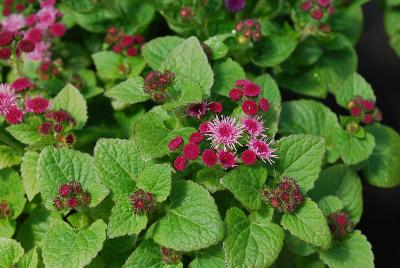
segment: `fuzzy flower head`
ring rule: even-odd
[[[2,22],[3,29],[9,32],[15,32],[21,29],[26,26],[26,23],[25,18],[23,15],[19,14],[13,14],[9,16]]]
[[[11,88],[8,84],[3,84],[0,84],[0,114],[4,116],[5,115],[9,113],[10,108],[16,106],[17,102],[17,99],[13,92]]]
[[[248,148],[255,152],[258,158],[262,160],[263,162],[267,161],[271,164],[274,163],[273,157],[274,158],[275,158],[279,157],[275,154],[276,150],[276,149],[271,148],[269,143],[267,142],[266,138],[261,138],[263,139],[252,139],[248,144]]]
[[[30,98],[25,100],[25,107],[27,112],[29,112],[39,114],[44,112],[49,108],[50,104],[49,100],[46,99],[38,96],[39,97]]]
[[[37,27],[40,29],[45,30],[47,29],[56,22],[58,12],[54,7],[50,6],[46,6],[39,11],[36,16],[37,22],[38,20]]]
[[[244,117],[242,120],[243,127],[246,132],[253,137],[257,137],[263,135],[263,132],[267,129],[264,127],[264,123],[261,117],[257,116],[253,117],[249,116],[248,117]]]
[[[228,11],[231,12],[238,12],[242,10],[244,8],[245,4],[245,0],[225,0],[225,5]]]
[[[231,150],[236,150],[236,145],[242,146],[241,145],[238,140],[242,137],[243,132],[243,128],[242,124],[232,117],[226,116],[222,116],[220,117],[216,116],[213,121],[210,122],[208,126],[209,128],[205,135],[206,135],[211,142],[212,147],[216,149],[222,149],[226,150],[228,148]]]
[[[224,169],[227,169],[232,168],[236,166],[237,158],[235,154],[229,151],[222,150],[217,153],[219,163],[221,164]]]
[[[203,102],[191,104],[189,105],[188,106],[186,110],[186,115],[190,117],[193,117],[197,119],[201,119],[207,112],[207,109],[208,105],[207,101],[203,101]]]

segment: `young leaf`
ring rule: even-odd
[[[166,37],[161,37],[153,39],[149,42],[146,43],[142,49],[142,54],[146,62],[152,69],[157,70],[161,64],[176,47],[183,43],[184,39],[174,36],[164,36]]]
[[[32,201],[33,199],[39,192],[37,177],[37,165],[39,158],[39,153],[30,151],[29,151],[24,154],[24,155],[22,159],[21,168],[20,167],[21,171],[22,182],[27,196],[29,201]]]
[[[121,74],[120,65],[122,62],[121,56],[117,54],[112,51],[101,51],[92,55],[93,60],[96,67],[97,73],[100,78],[101,79],[105,81],[110,80],[114,80],[120,78]]]
[[[150,95],[144,92],[143,83],[143,78],[139,77],[134,77],[127,80],[113,87],[106,91],[105,96],[130,104],[140,103],[150,99]]]
[[[213,73],[208,61],[207,57],[204,52],[200,44],[199,40],[195,37],[190,37],[181,44],[176,47],[166,58],[161,65],[161,70],[168,70],[173,71],[175,75],[177,80],[184,78],[188,79],[199,84],[203,92],[204,96],[209,96],[211,87],[213,83]]]
[[[389,127],[379,124],[374,124],[366,128],[367,132],[373,135],[375,139],[376,145],[374,148],[373,152],[366,162],[363,172],[368,182],[369,183],[378,187],[393,187],[400,184],[400,136],[396,131]]]
[[[202,249],[216,244],[222,240],[224,235],[223,224],[216,205],[210,194],[201,186],[190,181],[184,181],[178,180],[173,183],[170,199],[170,205],[165,217],[160,220],[155,224],[154,229],[153,237],[156,243],[166,247],[185,252]]]
[[[140,154],[135,144],[127,140],[111,139],[101,139],[97,141],[94,153],[97,174],[106,187],[112,190],[113,194],[117,196],[128,196],[134,189],[138,176],[146,166],[147,166],[152,162],[146,162],[141,159]]]
[[[122,267],[125,268],[145,267],[160,268],[166,267],[171,268],[183,268],[182,263],[171,265],[165,265],[162,261],[162,257],[160,251],[160,247],[151,240],[144,240],[135,250]]]
[[[283,245],[284,233],[281,227],[274,223],[260,224],[250,221],[244,213],[239,208],[234,207],[228,210],[225,221],[227,228],[227,237],[224,244],[225,259],[229,267],[234,267],[238,268],[243,267],[269,267],[275,262]]]
[[[0,268],[8,268],[13,267],[13,265],[17,263],[22,256],[24,252],[24,251],[20,244],[14,240],[5,238],[0,238]]]
[[[340,198],[343,203],[344,210],[348,213],[353,223],[358,223],[361,217],[363,208],[362,189],[361,180],[351,168],[343,164],[339,164],[329,167],[322,171],[317,181],[316,180],[315,187],[309,193],[310,197],[317,202],[318,202],[325,196],[331,195]]]
[[[6,201],[9,205],[11,209],[12,213],[10,219],[16,219],[22,212],[24,208],[26,202],[24,189],[19,175],[17,172],[12,169],[4,169],[0,171],[0,201]]]
[[[137,215],[133,213],[131,202],[130,204],[129,196],[124,197],[115,198],[115,205],[112,209],[108,225],[107,230],[108,237],[112,238],[126,235],[139,234],[141,230],[145,228],[147,224],[147,215]]]
[[[350,101],[354,99],[354,97],[359,96],[363,97],[365,99],[369,99],[375,101],[375,96],[373,90],[369,84],[365,80],[360,74],[354,73],[346,79],[343,85],[336,95],[336,99],[338,104],[345,108],[347,108]]]
[[[22,153],[8,146],[4,145],[0,145],[0,169],[11,167],[15,165],[17,165],[21,162],[22,154],[21,156]]]
[[[279,159],[279,164],[282,169],[282,176],[294,177],[304,193],[313,188],[314,182],[318,177],[321,167],[322,161],[324,157],[325,147],[324,139],[316,136],[299,134],[300,135],[291,135],[280,139],[277,143]]]
[[[137,179],[137,188],[153,193],[157,201],[157,202],[161,202],[167,199],[170,193],[171,187],[171,172],[172,172],[170,164],[156,164],[151,166],[147,167],[140,172]]]
[[[320,251],[320,257],[323,262],[330,267],[335,268],[352,268],[357,267],[374,268],[374,258],[370,243],[368,242],[366,238],[360,231],[356,230],[351,234],[344,238],[344,240],[336,245],[332,248],[327,250]]]
[[[224,252],[221,246],[222,245],[216,245],[202,251],[198,251],[194,260],[189,264],[189,268],[201,268],[205,267],[210,268],[225,268],[227,267],[225,263],[224,254]]]
[[[162,105],[162,109],[168,110],[175,109],[181,106],[184,106],[191,103],[199,103],[202,99],[203,93],[201,88],[198,83],[188,79],[181,79],[174,82],[173,86],[168,93],[174,96],[169,96],[166,103]]]
[[[234,87],[235,81],[241,79],[245,79],[246,76],[244,71],[240,64],[228,57],[226,60],[217,63],[213,66],[214,76],[214,83],[212,87],[212,91],[224,96],[228,96],[229,91]]]
[[[364,160],[365,160],[371,155],[373,150],[375,146],[375,141],[374,136],[368,133],[362,138],[357,137],[354,135],[346,131],[342,131],[337,133],[337,138],[336,142],[338,151],[339,152],[344,163],[349,165],[353,165],[359,163]]]
[[[63,109],[72,115],[75,119],[77,123],[76,129],[81,129],[85,124],[88,118],[87,111],[87,106],[86,101],[82,95],[79,90],[72,85],[68,83],[58,94],[51,102],[53,110]]]
[[[328,195],[320,199],[320,200],[318,203],[318,205],[321,210],[324,214],[326,216],[330,215],[332,213],[338,212],[342,210],[343,210],[343,203],[340,198],[337,197],[332,195]]]
[[[81,183],[83,190],[88,192],[91,196],[90,207],[94,207],[102,201],[108,194],[109,190],[102,185],[96,175],[93,158],[88,154],[69,149],[57,149],[53,147],[47,147],[41,152],[38,163],[38,175],[39,188],[46,207],[50,210],[54,210],[53,200],[58,194],[58,188],[61,184],[75,181]]]
[[[256,210],[260,208],[262,204],[262,201],[260,196],[260,192],[267,178],[267,170],[261,166],[257,167],[240,166],[231,171],[221,179],[222,185],[226,187],[229,191],[233,193],[236,198],[249,210]]]
[[[83,267],[90,263],[90,262],[97,254],[101,249],[106,238],[106,225],[100,220],[98,220],[86,229],[80,230],[74,230],[65,222],[56,223],[49,229],[43,241],[42,253],[44,264],[48,267],[59,267],[72,268]]]
[[[299,238],[304,241],[319,247],[325,249],[329,247],[331,243],[331,236],[326,219],[322,212],[314,202],[309,199],[306,199],[303,204],[295,213],[291,214],[285,213],[281,220],[281,225],[293,235]]]

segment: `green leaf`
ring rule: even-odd
[[[280,139],[277,143],[279,159],[278,158],[279,164],[282,170],[282,176],[294,177],[304,193],[313,188],[314,182],[318,177],[321,167],[322,161],[324,157],[325,147],[324,139],[316,136],[300,134],[298,135],[291,135]]]
[[[224,44],[224,42],[227,38],[232,37],[232,33],[224,33],[226,34],[221,34],[213,36],[205,41],[204,40],[204,44],[208,46],[210,48],[211,52],[211,57],[213,60],[217,60],[223,58],[229,51],[229,50],[228,46]]]
[[[344,163],[349,165],[353,165],[367,159],[372,153],[375,146],[375,140],[372,134],[367,133],[363,138],[354,135],[346,131],[342,131],[337,134],[337,141],[336,141],[338,152],[339,152]]]
[[[150,95],[144,92],[143,83],[143,78],[139,77],[134,77],[136,78],[131,78],[113,87],[106,91],[105,96],[130,104],[138,103],[146,101],[150,99]]]
[[[76,129],[81,129],[85,124],[88,118],[87,111],[87,106],[86,101],[82,95],[79,90],[72,85],[68,83],[58,94],[51,102],[52,106],[54,110],[62,109],[66,111],[75,118],[77,124]]]
[[[0,221],[0,237],[6,238],[10,238],[13,237],[14,234],[16,229],[16,221],[5,218],[1,218]]]
[[[14,138],[23,143],[30,145],[40,142],[42,138],[38,130],[38,126],[39,127],[41,123],[41,119],[37,117],[32,117],[27,119],[26,118],[25,122],[18,124],[8,126],[6,129]]]
[[[46,207],[50,210],[56,210],[53,206],[53,200],[58,194],[58,187],[62,184],[74,181],[80,182],[84,191],[87,191],[91,196],[90,207],[94,207],[98,204],[109,194],[109,190],[102,185],[96,175],[93,158],[88,154],[69,149],[57,149],[53,147],[47,147],[41,152],[38,163],[38,175],[39,188]]]
[[[7,268],[14,267],[12,266],[18,262],[18,261],[22,256],[24,252],[24,251],[20,244],[14,240],[5,238],[0,238],[0,268]]]
[[[314,202],[307,198],[299,209],[295,213],[291,214],[285,213],[281,220],[281,225],[293,235],[304,241],[319,247],[324,248],[328,248],[331,243],[331,236],[326,219],[322,212]]]
[[[15,165],[18,165],[21,161],[22,155],[21,157],[21,152],[10,147],[5,145],[0,145],[0,169],[11,167]]]
[[[352,268],[357,267],[374,268],[374,258],[370,243],[368,242],[366,238],[360,231],[356,230],[351,234],[346,237],[341,243],[339,243],[332,248],[324,251],[320,251],[320,257],[323,262],[330,267],[335,268]]]
[[[285,243],[290,251],[291,252],[296,255],[304,256],[308,256],[318,251],[318,247],[317,247],[302,240],[294,236],[287,232],[285,238]]]
[[[327,216],[331,214],[332,213],[337,212],[342,210],[344,206],[343,203],[339,197],[331,195],[329,195],[320,199],[320,200],[318,203],[319,208],[321,209],[325,216]]]
[[[195,182],[201,185],[205,188],[211,193],[215,193],[215,192],[223,190],[224,188],[220,181],[221,179],[226,173],[224,170],[219,167],[215,167],[211,168],[206,167],[201,169],[196,173],[196,176],[194,180]]]
[[[203,95],[202,90],[199,84],[190,80],[186,79],[181,79],[176,81],[173,86],[168,89],[168,94],[167,101],[162,107],[163,109],[168,110],[174,109],[181,106],[184,106],[191,103],[197,103],[201,101]]]
[[[74,230],[66,223],[62,222],[54,224],[48,231],[43,241],[42,253],[44,264],[48,267],[59,267],[72,268],[83,267],[88,264],[97,254],[101,249],[106,238],[106,225],[100,219],[92,224],[89,228],[81,230]]]
[[[335,13],[330,20],[331,22],[333,32],[342,32],[355,46],[362,33],[363,25],[363,14],[361,5],[354,4],[344,9],[339,9],[341,10]]]
[[[357,96],[361,96],[365,99],[369,99],[375,101],[376,98],[370,84],[368,84],[362,76],[356,73],[347,78],[344,83],[340,90],[337,92],[336,97],[337,103],[346,109],[348,107],[348,103],[352,100]]]
[[[137,188],[153,193],[157,201],[157,202],[161,202],[167,199],[170,193],[171,187],[171,174],[172,172],[170,164],[156,164],[151,166],[147,167],[138,175],[137,184]]]
[[[226,268],[223,249],[222,249],[221,245],[216,245],[218,246],[213,246],[208,249],[202,251],[198,251],[194,260],[189,264],[189,268]]]
[[[121,77],[122,73],[120,69],[120,65],[122,64],[122,60],[120,55],[115,53],[112,51],[101,51],[92,55],[93,60],[96,67],[97,73],[100,79],[104,81],[117,79]]]
[[[190,37],[181,44],[176,47],[166,58],[161,65],[161,70],[169,70],[175,73],[176,81],[185,78],[190,80],[199,84],[205,96],[209,96],[211,87],[213,83],[213,73],[208,61],[207,57],[204,52],[200,44],[199,40],[195,37]]]
[[[106,187],[112,190],[113,194],[117,196],[125,196],[131,193],[135,188],[138,175],[142,172],[144,168],[151,163],[141,160],[140,154],[136,146],[131,142],[127,140],[111,139],[99,139],[96,144],[94,155],[95,155],[95,162],[97,174]]]
[[[112,238],[126,235],[139,234],[141,230],[145,228],[147,224],[147,215],[137,215],[133,212],[131,203],[128,195],[124,197],[115,198],[115,205],[112,209],[108,225],[107,230],[108,237]]]
[[[252,58],[254,64],[260,67],[270,67],[275,66],[281,63],[287,59],[294,51],[297,45],[296,34],[291,33],[284,35],[275,35],[266,37],[260,44],[258,50],[258,54]]]
[[[221,179],[222,185],[226,187],[229,191],[233,193],[236,198],[249,210],[256,210],[261,207],[262,201],[260,196],[260,192],[267,178],[267,170],[261,166],[257,167],[250,167],[242,165],[236,168],[231,171]]]
[[[301,133],[317,135],[325,138],[326,149],[331,153],[333,151],[338,154],[338,149],[337,138],[343,131],[337,119],[337,116],[327,107],[321,103],[309,100],[299,100],[297,101],[292,101],[284,102],[282,106],[281,118],[278,129],[279,133],[287,135]],[[328,159],[329,162],[335,162],[338,158]]]
[[[165,217],[160,220],[155,224],[154,229],[153,237],[156,243],[166,247],[185,252],[197,250],[209,247],[218,243],[223,239],[224,233],[223,224],[216,205],[210,194],[201,186],[190,181],[184,181],[178,180],[173,183],[171,192],[169,208]]]
[[[37,268],[38,266],[39,259],[38,258],[38,254],[36,248],[34,248],[22,256],[22,258],[21,258],[16,266],[16,268]]]
[[[196,131],[195,129],[187,127],[173,130],[167,129],[162,119],[156,112],[151,111],[142,117],[142,118],[135,126],[133,132],[133,138],[137,144],[140,151],[143,156],[147,159],[158,158],[163,156],[169,153],[168,144],[170,140],[178,135],[182,135],[186,140],[192,133]]]
[[[321,172],[320,176],[316,182],[314,188],[309,192],[309,196],[318,203],[324,196],[332,195],[340,198],[343,203],[344,210],[348,213],[353,223],[358,223],[361,217],[363,208],[362,189],[361,181],[357,174],[349,167],[343,164],[339,164],[327,168]]]
[[[25,192],[29,201],[32,201],[33,199],[39,192],[38,184],[37,179],[37,169],[36,171],[38,161],[39,159],[39,153],[35,152],[27,151],[24,155],[22,159],[21,168],[21,174],[23,186],[25,190]]]
[[[240,209],[234,207],[228,210],[225,221],[227,228],[227,237],[224,244],[225,259],[229,267],[233,267],[237,268],[244,267],[269,267],[275,262],[283,245],[284,233],[282,229],[279,225],[273,223],[265,224],[260,224],[250,221]]]
[[[180,263],[173,265],[165,265],[162,261],[162,257],[160,253],[160,247],[151,240],[144,240],[135,250],[127,260],[125,264],[121,267],[126,268],[139,268],[143,267],[160,268],[168,267],[169,268],[181,268],[184,266]]]
[[[244,71],[240,64],[230,58],[228,58],[225,60],[217,63],[213,66],[214,76],[215,81],[212,87],[212,91],[224,96],[228,96],[230,90],[235,87],[235,81],[241,79],[245,79],[246,76]]]
[[[370,184],[380,187],[393,187],[400,184],[400,136],[396,131],[389,127],[379,124],[374,124],[366,128],[367,132],[374,136],[376,145],[374,148],[373,152],[366,162],[363,171],[365,177]]]
[[[157,70],[161,65],[161,64],[176,47],[183,43],[184,39],[174,36],[164,36],[166,37],[161,37],[153,39],[149,42],[146,43],[142,49],[142,54],[146,62],[152,69]]]
[[[50,227],[57,222],[62,222],[62,217],[59,213],[54,211],[50,212],[45,207],[40,206],[35,209],[32,212],[24,221],[19,227],[16,238],[18,242],[20,242],[25,249],[28,250],[34,248],[35,246],[40,247],[43,239]]]
[[[4,169],[0,171],[0,201],[2,200],[6,201],[9,205],[11,209],[12,213],[10,219],[16,219],[22,212],[24,208],[26,202],[24,189],[19,175],[17,172],[11,169]]]

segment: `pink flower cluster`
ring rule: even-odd
[[[221,103],[204,101],[200,103],[188,105],[186,115],[197,119],[201,119],[206,116],[208,111],[212,111],[212,117],[200,124],[197,132],[192,133],[186,145],[182,136],[178,136],[172,139],[168,145],[169,150],[173,152],[182,152],[174,161],[174,166],[177,171],[181,171],[185,169],[189,161],[196,161],[200,156],[202,163],[206,166],[211,167],[219,164],[225,169],[233,168],[240,163],[247,165],[254,165],[258,159],[264,162],[273,163],[273,158],[277,158],[276,149],[272,148],[265,133],[266,129],[264,123],[259,113],[268,111],[269,107],[269,103],[267,99],[261,97],[257,104],[253,99],[258,97],[261,91],[260,87],[256,84],[248,80],[238,80],[234,89],[234,94],[230,94],[232,100],[239,101],[244,95],[248,98],[242,103],[242,109],[245,115],[237,117],[219,115],[223,110]],[[239,160],[238,153],[240,149],[241,155]]]
[[[105,43],[111,46],[113,51],[118,54],[125,54],[130,57],[134,57],[139,54],[139,50],[144,43],[144,37],[141,35],[131,35],[125,34],[123,30],[118,30],[114,27],[109,27],[107,30],[107,35],[105,39]]]
[[[91,200],[91,195],[83,190],[80,182],[70,182],[65,184],[60,185],[58,189],[58,196],[53,199],[53,205],[57,210],[68,209],[75,209],[84,207],[88,206]]]
[[[343,212],[334,212],[329,215],[327,219],[328,221],[328,225],[332,234],[335,239],[340,240],[341,240],[348,234],[353,230],[354,226],[352,222],[350,220],[347,214]]]
[[[303,2],[302,2],[300,6],[301,10],[310,14],[313,19],[318,21],[323,19],[325,15],[326,16],[330,16],[334,14],[335,13],[335,9],[333,5],[332,0],[307,0]]]
[[[348,103],[348,107],[353,118],[354,118],[362,122],[366,125],[372,124],[376,121],[381,121],[382,119],[382,115],[380,111],[376,106],[374,101],[372,100],[367,100],[360,96],[356,96],[353,100]]]
[[[236,24],[235,29],[238,33],[241,33],[243,37],[247,38],[251,38],[254,41],[260,41],[262,37],[261,29],[261,25],[258,21],[250,19],[246,19],[243,21],[241,21]]]
[[[23,1],[9,0],[4,2],[4,6],[3,13],[6,17],[1,23],[3,31],[11,33],[18,38],[21,38],[22,46],[18,45],[18,47],[23,52],[29,52],[28,58],[32,60],[38,60],[42,61],[50,59],[51,54],[49,50],[53,38],[57,38],[63,36],[65,32],[65,27],[62,23],[58,22],[62,15],[54,6],[56,2],[55,0],[44,0],[40,1],[40,9],[36,12],[30,14],[25,17],[24,14],[18,14],[26,8]],[[17,13],[12,13],[14,6]],[[36,1],[29,1],[28,4],[32,4]],[[31,49],[28,49],[22,50],[25,46]],[[32,10],[34,10],[34,6],[32,6]]]

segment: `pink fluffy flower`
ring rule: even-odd
[[[254,117],[250,117],[250,116],[242,119],[243,127],[245,131],[253,137],[257,137],[261,135],[265,130],[264,123],[262,119],[258,116]]]
[[[27,78],[22,77],[17,79],[12,83],[11,88],[16,92],[20,92],[28,89],[32,87],[33,86],[29,79]]]
[[[50,6],[47,6],[43,8],[37,13],[36,20],[37,18],[37,24],[36,26],[40,29],[45,30],[55,23],[57,16],[57,11],[54,7]]]
[[[236,155],[233,153],[228,151],[222,150],[218,152],[218,159],[219,163],[223,166],[224,169],[232,168],[236,166]]]
[[[50,31],[53,36],[56,37],[60,37],[64,35],[66,29],[65,28],[64,24],[60,23],[56,23],[54,24],[50,27]]]
[[[243,130],[243,126],[235,118],[227,116],[226,117],[222,116],[220,117],[216,116],[208,125],[209,129],[205,134],[211,142],[212,147],[216,149],[221,148],[225,150],[228,148],[232,150],[236,150],[235,145],[241,145],[238,140],[242,136]]]
[[[39,43],[42,39],[42,31],[40,29],[36,28],[31,28],[25,33],[24,38],[24,39],[29,40],[36,44],[37,43]]]
[[[53,7],[55,5],[56,1],[57,0],[43,0],[40,2],[40,6],[43,8],[48,7]]]
[[[2,23],[4,31],[5,30],[11,32],[15,32],[21,29],[26,26],[26,21],[24,16],[20,14],[13,14],[5,18],[5,19]]]
[[[34,51],[28,54],[28,58],[31,60],[35,60],[46,61],[50,60],[50,54],[48,50],[50,46],[50,44],[42,41],[36,44],[35,43],[35,47]]]
[[[263,162],[267,161],[271,164],[274,162],[273,159],[279,157],[275,154],[276,150],[276,149],[271,148],[269,143],[264,139],[252,139],[248,144],[249,149],[253,151]]]
[[[25,107],[27,112],[29,112],[39,114],[44,112],[48,109],[50,105],[49,100],[46,99],[42,97],[33,97],[35,98],[26,99],[25,102]]]
[[[0,84],[0,114],[4,116],[8,114],[11,107],[12,107],[16,106],[17,102],[16,96],[15,96],[13,91],[9,85],[7,84]]]
[[[16,106],[11,106],[13,107],[10,107],[6,115],[5,116],[6,121],[10,124],[17,124],[22,122],[24,115],[23,111]]]

